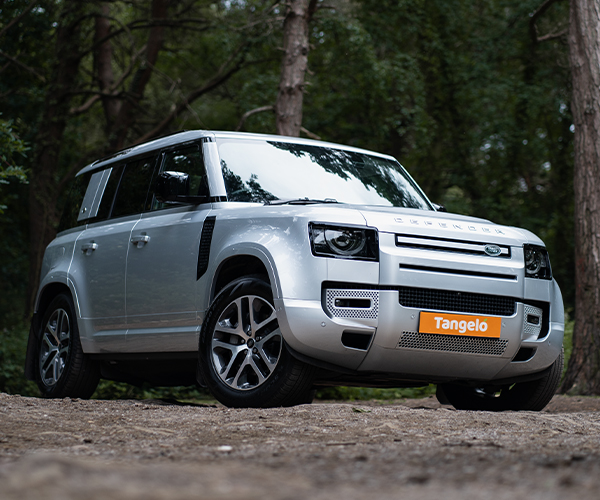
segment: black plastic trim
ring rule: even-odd
[[[207,272],[209,262],[211,242],[216,220],[216,216],[210,216],[205,219],[202,230],[200,241],[198,254],[197,275],[197,281]]]

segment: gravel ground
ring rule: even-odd
[[[321,402],[289,408],[266,409],[230,409],[217,405],[188,405],[157,401],[47,400],[0,394],[0,496],[1,500],[26,499],[236,499],[417,499],[421,500],[488,499],[600,499],[600,398],[556,396],[544,412],[504,412],[500,413],[457,411],[437,403],[435,397],[382,404],[375,402]]]

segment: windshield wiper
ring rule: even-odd
[[[301,198],[296,199],[280,200],[264,200],[264,205],[287,205],[285,204],[294,205],[299,205],[320,204],[327,203],[325,204],[335,203],[339,203],[338,201],[332,198],[328,198],[321,200],[317,199]]]

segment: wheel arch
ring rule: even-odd
[[[268,267],[257,255],[246,254],[229,257],[221,262],[214,276],[210,297],[211,303],[223,288],[236,279],[245,276],[254,275],[263,277],[266,282],[273,288],[273,284],[272,273],[269,272],[270,264]]]
[[[37,347],[40,336],[40,324],[47,309],[54,298],[62,293],[66,293],[74,300],[74,293],[65,283],[57,282],[51,282],[44,286],[37,296],[36,307],[31,322],[25,361],[25,375],[28,380],[35,380],[35,359],[38,354]],[[78,304],[73,300],[76,309]]]

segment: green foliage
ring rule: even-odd
[[[27,380],[24,375],[25,356],[29,331],[28,327],[22,325],[11,328],[3,328],[0,332],[0,392],[4,392],[12,394],[19,394],[25,396],[37,396],[39,393],[36,384]]]
[[[574,320],[567,316],[565,319],[565,328],[563,344],[564,351],[564,355],[565,363],[562,375],[564,376],[566,372],[568,365],[569,360],[571,356],[572,350],[572,343],[574,324]]]
[[[449,211],[482,217],[496,222],[530,229],[545,241],[569,312],[574,308],[573,213],[573,141],[567,44],[560,38],[537,43],[530,37],[530,13],[540,7],[542,0],[324,0],[310,27],[310,51],[302,125],[324,139],[390,153],[403,163],[433,201],[446,205]],[[135,114],[128,138],[132,142],[151,130],[191,93],[206,84],[221,72],[236,68],[229,79],[189,104],[161,134],[181,129],[235,129],[244,112],[275,103],[280,75],[283,6],[268,0],[198,0],[170,3],[169,16],[177,22],[164,28],[164,43],[153,74]],[[54,53],[61,9],[69,3],[44,0],[2,34],[0,56],[0,114],[0,156],[0,181],[12,180],[0,187],[0,204],[8,207],[0,218],[0,325],[13,324],[24,310],[28,243],[28,186],[21,183],[35,155],[35,136],[48,125],[41,120],[45,100],[54,98],[48,87],[59,55]],[[138,69],[144,64],[143,51],[131,59],[147,42],[150,0],[131,1],[109,1],[113,23],[113,70],[117,79],[123,77],[117,93],[127,96]],[[55,182],[59,184],[84,164],[109,152],[110,128],[99,98],[82,113],[71,113],[62,142]],[[93,50],[94,18],[101,2],[89,2],[82,20],[81,49],[84,54],[71,96],[73,109],[85,105],[98,89]],[[556,2],[538,21],[539,34],[556,33],[566,26],[569,2]],[[20,329],[3,329],[2,370],[17,374]],[[97,392],[105,397],[145,397],[147,390],[104,382]],[[274,133],[274,113],[264,112],[250,116],[243,127],[245,131]],[[0,31],[29,6],[30,0],[13,0],[0,5]],[[361,389],[340,389],[345,399],[359,397]]]
[[[192,386],[190,387],[153,387],[147,386],[139,387],[124,383],[105,380],[101,380],[100,384],[95,392],[92,396],[93,399],[133,399],[137,400],[152,399],[171,400],[196,402],[199,401],[213,401],[212,397],[206,390]]]
[[[427,397],[435,394],[436,390],[436,385],[428,385],[428,386],[412,388],[377,388],[355,387],[347,387],[343,386],[322,388],[317,390],[316,399],[323,400],[343,400],[347,401],[374,400],[388,401],[393,400],[419,398]]]
[[[14,129],[13,120],[4,120],[0,118],[0,187],[3,184],[8,184],[10,180],[16,180],[25,183],[27,180],[25,169],[21,166],[18,156],[24,157],[28,148],[24,142],[19,137]],[[7,208],[4,204],[4,196],[0,188],[0,214]]]

